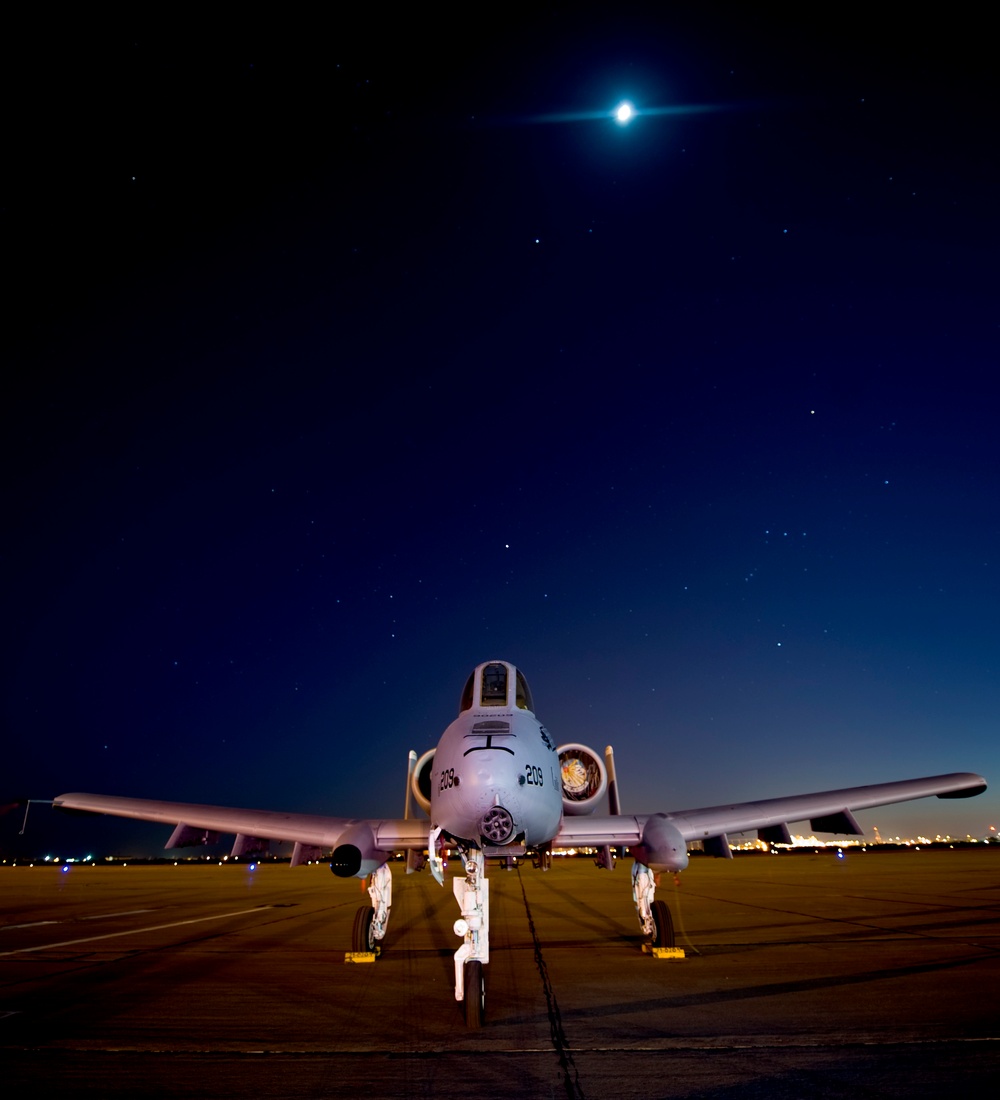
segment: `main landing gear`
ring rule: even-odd
[[[373,953],[376,947],[373,934],[374,918],[374,910],[369,906],[363,906],[357,910],[352,935],[352,953]]]
[[[638,918],[644,934],[650,938],[652,946],[670,948],[675,947],[675,940],[672,920],[668,906],[661,900],[654,900],[656,884],[656,877],[650,868],[636,861],[632,870],[633,896]]]
[[[355,918],[352,936],[352,951],[356,953],[379,953],[380,949],[379,944],[385,935],[391,904],[392,877],[387,863],[382,863],[369,877],[368,891],[372,902],[371,906],[364,906],[358,909]]]

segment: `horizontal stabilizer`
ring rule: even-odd
[[[810,825],[813,831],[820,832],[828,832],[838,834],[863,835],[863,830],[849,810],[845,809],[838,812],[810,819]]]

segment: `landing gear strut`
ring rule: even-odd
[[[655,876],[650,868],[636,861],[632,870],[633,896],[638,918],[644,934],[649,937],[653,947],[673,947],[675,943],[673,925],[668,906],[662,900],[654,900],[656,884]]]
[[[392,879],[387,863],[383,863],[370,875],[368,890],[372,902],[371,906],[363,906],[357,910],[352,935],[352,951],[359,953],[371,953],[380,951],[378,945],[385,935],[391,905]]]
[[[489,884],[485,877],[485,860],[481,852],[472,850],[464,854],[466,876],[453,880],[453,889],[461,911],[461,916],[454,924],[454,932],[465,940],[455,954],[455,999],[465,1002],[466,1025],[474,1029],[482,1026],[485,1009],[485,985],[483,969],[489,960]]]

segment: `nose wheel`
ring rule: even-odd
[[[470,1029],[479,1029],[483,1025],[485,1010],[485,982],[483,964],[478,960],[470,960],[465,963],[463,976],[465,1016],[466,1026]]]

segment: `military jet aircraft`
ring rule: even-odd
[[[258,851],[268,840],[294,842],[292,866],[332,851],[331,869],[336,876],[367,878],[371,905],[359,908],[353,928],[353,951],[376,954],[386,931],[391,905],[392,879],[388,862],[396,852],[407,851],[407,871],[418,868],[425,851],[432,875],[444,885],[444,851],[458,850],[465,872],[451,879],[460,914],[454,929],[463,942],[455,954],[455,998],[464,1004],[467,1025],[481,1027],[485,1010],[484,966],[489,962],[489,857],[516,858],[531,850],[545,868],[555,847],[593,847],[599,851],[598,866],[613,869],[616,849],[628,848],[633,859],[632,895],[643,934],[657,947],[673,947],[673,928],[668,906],[655,897],[656,879],[662,871],[680,873],[688,864],[688,844],[698,842],[712,855],[732,858],[726,834],[754,830],[767,842],[790,842],[788,822],[808,820],[813,831],[861,835],[854,810],[932,796],[951,798],[974,796],[987,789],[985,779],[974,773],[957,773],[707,808],[634,815],[621,812],[611,746],[603,758],[588,746],[572,743],[559,746],[536,716],[531,691],[522,673],[509,662],[494,659],[477,666],[464,686],[457,718],[446,728],[436,747],[420,756],[410,753],[406,808],[401,819],[354,819],[78,793],[62,794],[52,802],[58,808],[174,824],[167,849],[214,841],[220,833],[236,833],[233,856]],[[607,792],[610,814],[593,813]],[[413,816],[412,800],[426,812],[429,820]]]

